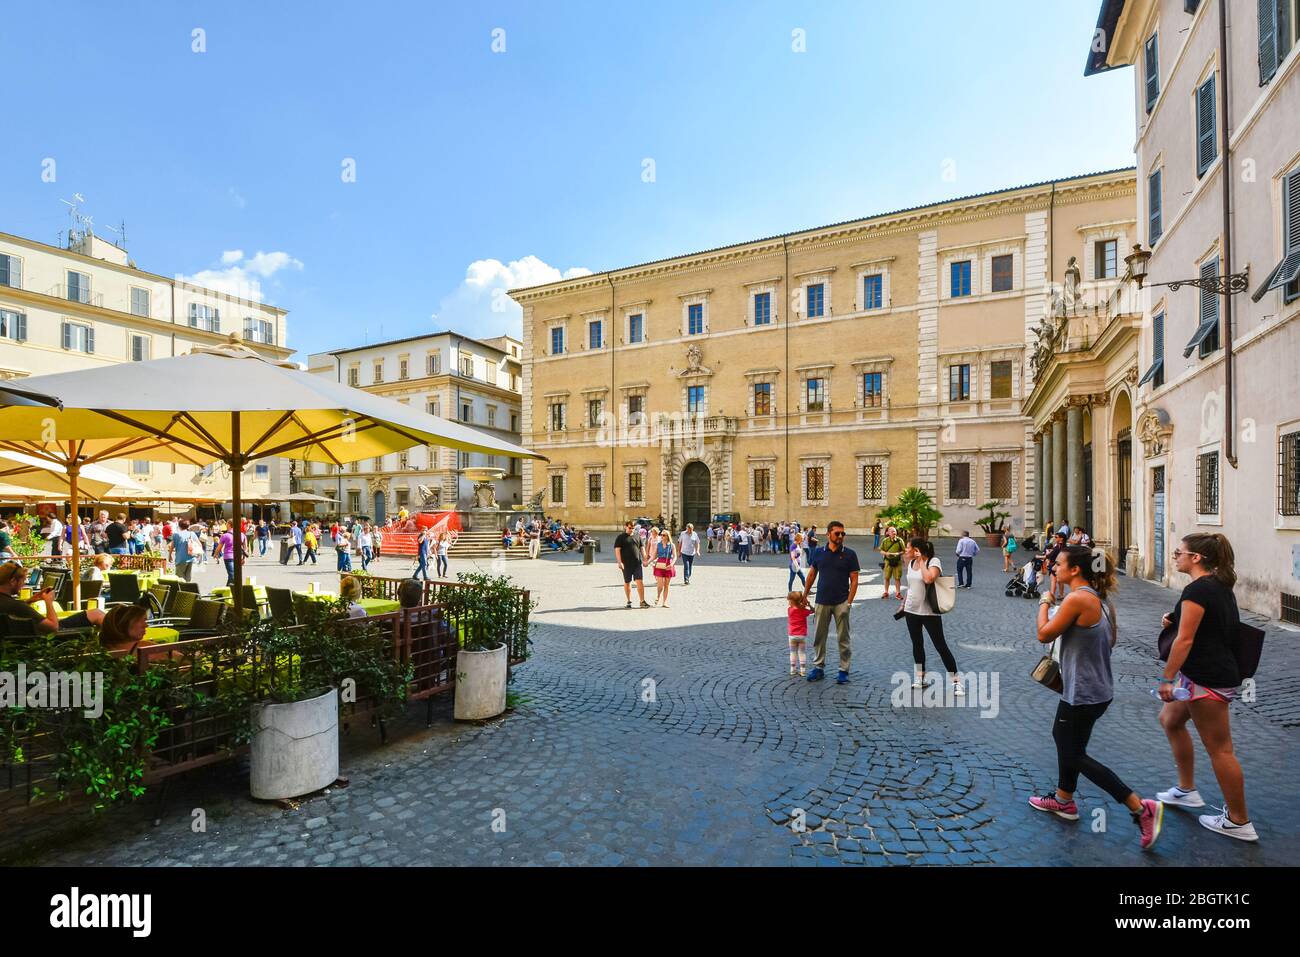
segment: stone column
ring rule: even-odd
[[[1066,425],[1063,414],[1058,412],[1052,423],[1052,506],[1053,512],[1050,517],[1054,528],[1066,517],[1067,501],[1067,492],[1066,471],[1067,467],[1066,452]]]
[[[1042,436],[1035,434],[1033,442],[1034,468],[1034,491],[1035,503],[1034,518],[1032,522],[1027,518],[1030,513],[1026,512],[1026,527],[1022,533],[1027,535],[1035,527],[1041,527],[1045,520],[1043,516],[1043,453],[1044,445]]]
[[[1071,526],[1083,526],[1085,521],[1085,484],[1083,470],[1083,406],[1075,404],[1068,407],[1066,421],[1066,479],[1067,487],[1065,507],[1067,514],[1067,519]]]
[[[1053,488],[1053,441],[1051,423],[1042,432],[1041,443],[1042,452],[1039,468],[1040,479],[1039,486],[1039,503],[1036,530],[1040,530],[1047,522],[1054,521],[1052,496]]]

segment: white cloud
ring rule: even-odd
[[[265,302],[261,280],[270,278],[283,269],[303,269],[303,263],[285,252],[279,251],[267,253],[260,250],[250,258],[245,258],[243,250],[227,250],[222,253],[220,260],[225,269],[205,269],[190,275],[178,274],[178,280],[244,299]]]
[[[506,264],[496,259],[483,259],[470,263],[460,286],[441,300],[434,314],[438,329],[452,329],[476,338],[488,338],[504,334],[519,338],[521,334],[522,309],[505,294],[510,289],[538,285],[592,274],[592,270],[582,267],[573,267],[562,271],[531,254]]]
[[[246,199],[239,192],[236,188],[232,186],[228,190],[228,194],[236,206],[242,209],[246,207],[247,203]]]

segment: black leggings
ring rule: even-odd
[[[932,643],[949,673],[955,674],[957,670],[955,659],[946,643],[941,617],[937,615],[921,615],[906,613],[905,617],[912,644],[914,663],[924,668],[925,662],[925,654],[922,636],[922,627],[928,632]]]
[[[1107,793],[1119,803],[1124,804],[1132,791],[1108,768],[1086,754],[1086,750],[1094,725],[1106,711],[1110,703],[1071,705],[1062,700],[1058,705],[1053,730],[1053,737],[1057,746],[1059,771],[1058,786],[1062,791],[1073,794],[1076,789],[1080,773]]]

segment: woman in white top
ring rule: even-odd
[[[931,585],[942,573],[941,563],[934,555],[933,545],[926,539],[915,537],[910,540],[904,554],[906,584],[906,596],[899,609],[904,613],[912,644],[915,669],[913,688],[923,688],[925,684],[925,658],[922,629],[928,633],[948,672],[949,682],[955,695],[964,695],[964,689],[959,678],[955,659],[945,640],[941,616],[931,604],[927,592],[927,585]]]
[[[446,578],[448,575],[448,555],[451,542],[451,536],[449,532],[445,531],[439,534],[437,542],[436,561],[436,574],[441,578]]]

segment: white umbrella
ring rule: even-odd
[[[0,447],[65,461],[61,445],[76,446],[71,457],[82,463],[123,456],[206,465],[217,459],[230,466],[234,513],[241,511],[240,478],[243,468],[254,459],[291,453],[296,457],[338,465],[425,445],[437,445],[470,452],[543,459],[542,455],[465,425],[426,414],[403,404],[300,370],[296,364],[269,360],[243,346],[236,332],[228,343],[180,356],[35,377],[24,381],[24,389],[60,399],[63,409],[14,406],[5,409],[4,435]],[[241,601],[242,551],[235,548],[235,602]],[[0,389],[0,407],[6,403],[6,393]]]

